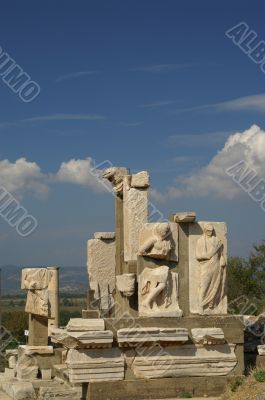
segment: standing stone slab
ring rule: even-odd
[[[104,236],[102,232],[100,235],[96,234],[99,239],[94,239],[88,240],[88,261],[87,265],[88,269],[90,289],[95,292],[94,296],[95,300],[100,300],[100,310],[109,310],[113,303],[112,293],[115,288],[115,240],[113,237],[113,233]]]
[[[196,222],[189,225],[189,289],[190,311],[192,314],[211,315],[220,315],[227,314],[226,272],[227,266],[227,225],[223,222]],[[212,230],[212,234],[208,232]]]
[[[139,242],[139,237],[140,231],[144,224],[147,223],[148,215],[148,193],[147,184],[142,183],[143,187],[131,187],[131,180],[134,181],[131,176],[127,176],[124,180],[123,189],[123,204],[124,226],[124,261],[136,261],[138,252]],[[149,185],[149,179],[148,182]]]

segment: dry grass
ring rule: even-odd
[[[256,372],[261,371],[265,373],[265,371],[260,369],[254,369],[249,376],[244,379],[242,384],[236,385],[238,384],[233,384],[228,388],[226,392],[221,398],[223,400],[265,400],[265,382],[257,382],[254,376]]]

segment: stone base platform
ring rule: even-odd
[[[147,380],[129,381],[90,383],[88,386],[88,390],[87,399],[92,400],[120,400],[143,400],[147,399],[151,400],[162,399],[160,400],[168,399],[183,398],[185,394],[190,394],[192,398],[200,397],[204,398],[215,397],[222,395],[226,388],[227,384],[231,383],[235,377],[214,377],[200,378],[196,377],[190,378],[177,378],[155,379]]]
[[[149,328],[153,327],[162,328],[184,328],[188,330],[190,340],[186,344],[192,343],[192,329],[197,328],[221,328],[224,333],[224,338],[227,343],[236,345],[235,352],[237,359],[237,364],[235,368],[232,372],[232,375],[242,375],[244,372],[244,327],[243,318],[239,316],[224,315],[220,316],[208,316],[190,315],[192,316],[178,318],[166,317],[149,318],[141,317],[135,318],[133,317],[117,319],[113,318],[105,318],[105,323],[106,329],[112,331],[114,336],[114,341],[118,342],[117,331],[124,328],[130,329],[139,328]],[[128,369],[125,373],[125,379],[135,379]]]

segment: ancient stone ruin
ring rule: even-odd
[[[242,317],[228,315],[227,309],[227,227],[224,222],[206,221],[197,221],[195,212],[174,212],[167,218],[162,216],[148,200],[150,181],[148,171],[131,174],[128,169],[116,167],[106,170],[102,176],[112,184],[115,203],[116,232],[96,232],[87,244],[89,283],[87,309],[83,311],[83,318],[72,318],[65,328],[58,327],[58,269],[24,269],[22,275],[22,288],[28,291],[26,310],[29,314],[29,343],[9,352],[9,366],[2,380],[2,386],[13,399],[50,399],[131,400],[176,398],[184,392],[203,397],[220,395],[228,382],[243,374],[244,368],[243,346],[244,342]]]

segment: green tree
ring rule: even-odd
[[[261,313],[264,309],[265,301],[265,241],[262,244],[253,246],[253,250],[249,257],[245,259],[237,257],[230,258],[228,262],[228,300],[230,304],[232,303],[235,308],[235,312],[237,311],[244,314],[253,313],[250,309],[254,310],[255,306],[256,308],[255,314]],[[242,312],[242,303],[246,302]],[[236,305],[238,300],[238,308]]]

